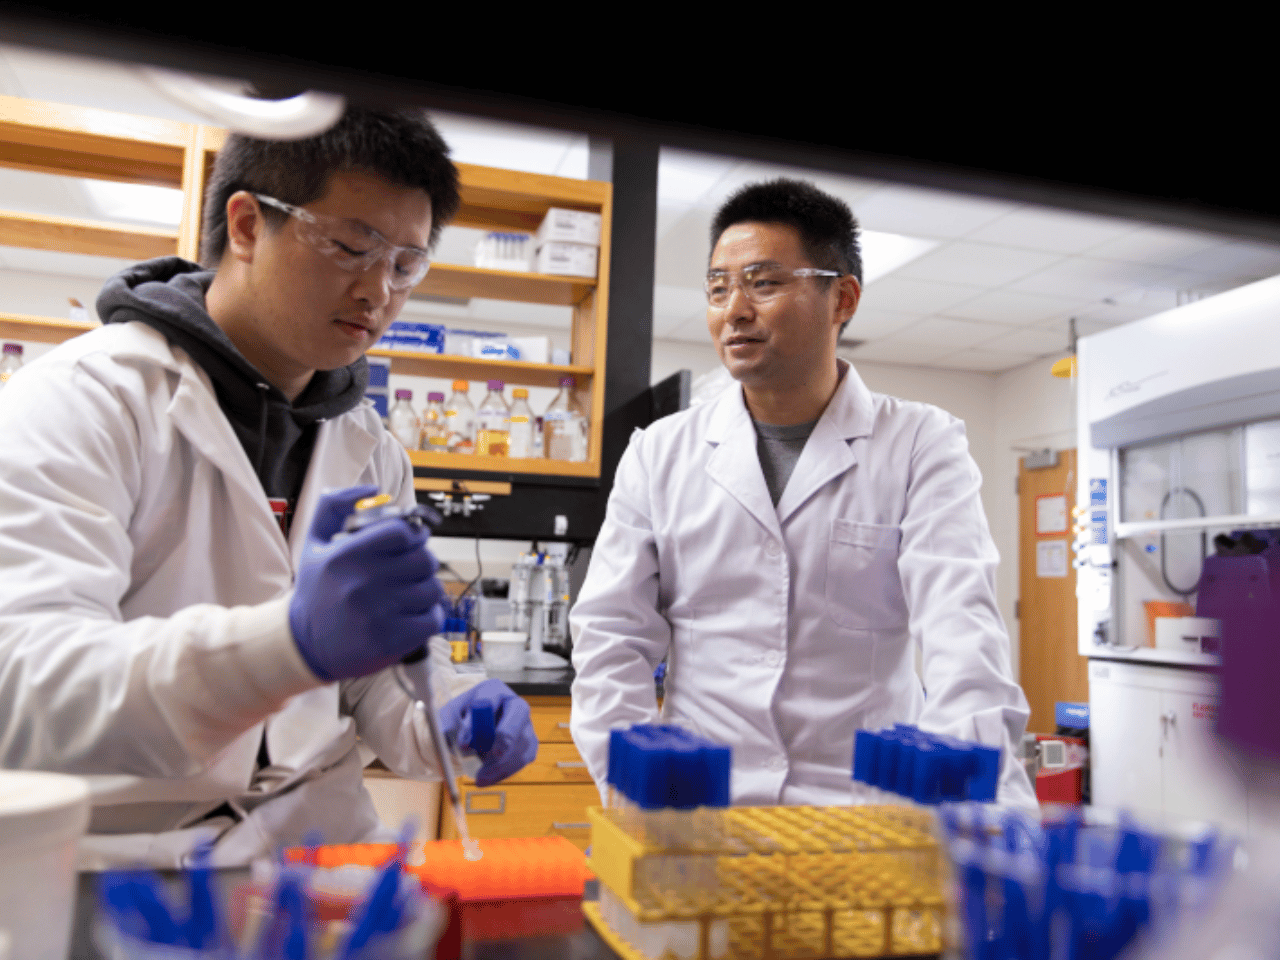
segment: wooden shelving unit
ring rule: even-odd
[[[590,417],[589,457],[584,463],[412,452],[416,468],[469,472],[598,478],[601,465],[612,185],[459,163],[462,206],[453,224],[480,229],[534,231],[550,207],[573,208],[603,215],[598,278],[588,279],[494,270],[444,263],[435,264],[414,294],[459,298],[473,297],[572,307],[571,365],[517,363],[441,355],[374,350],[370,354],[389,357],[397,374],[478,381],[494,378],[516,385],[557,388],[561,376],[575,377],[577,398]],[[171,254],[197,260],[204,184],[226,132],[214,128],[0,96],[0,166],[46,173],[173,187],[184,191],[183,216],[177,232],[0,210],[0,244],[139,260]],[[97,325],[60,319],[0,313],[0,337],[56,344]]]

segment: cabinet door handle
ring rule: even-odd
[[[573,769],[586,768],[587,766],[586,762],[582,761],[556,761],[556,767],[560,769]]]
[[[552,822],[552,828],[556,830],[589,829],[591,825],[589,822]]]
[[[501,814],[505,812],[505,790],[499,791],[468,791],[465,800],[465,812],[470,815]],[[473,803],[473,798],[482,798],[485,797],[498,797],[498,808],[474,808]]]

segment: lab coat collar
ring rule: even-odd
[[[852,366],[843,360],[838,360],[843,377],[808,440],[778,503],[777,512],[780,524],[785,524],[788,518],[826,484],[841,476],[857,464],[857,456],[850,441],[871,435],[874,402],[871,394]]]
[[[808,441],[775,510],[759,465],[755,429],[740,386],[736,384],[720,394],[709,419],[705,440],[714,447],[707,465],[708,474],[772,533],[779,534],[783,523],[821,487],[853,467],[858,462],[849,441],[871,435],[874,415],[874,398],[851,364],[839,358],[838,363],[844,374]]]

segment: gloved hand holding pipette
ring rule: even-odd
[[[331,681],[367,675],[402,662],[416,664],[415,676],[424,681],[428,664],[424,659],[426,641],[442,629],[447,596],[435,574],[440,564],[427,548],[431,523],[439,521],[425,508],[417,508],[420,515],[407,516],[388,503],[383,511],[365,511],[366,524],[347,522],[358,502],[377,493],[373,486],[359,486],[322,495],[305,547],[290,608],[290,625],[301,654],[318,677]],[[537,743],[527,703],[502,682],[491,678],[450,700],[438,709],[438,735],[464,758],[477,758],[476,783],[482,787],[501,781],[524,767],[536,757]],[[417,698],[430,703],[429,684],[422,682]],[[441,755],[442,772],[449,781],[452,763]]]
[[[390,667],[421,647],[442,628],[447,594],[435,574],[440,564],[426,547],[430,530],[403,522],[381,522],[340,538],[345,520],[358,501],[378,493],[374,486],[360,486],[323,494],[318,505],[299,566],[288,621],[300,652],[315,675],[328,682],[359,677]]]

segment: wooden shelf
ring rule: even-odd
[[[598,461],[572,462],[539,458],[514,458],[469,454],[436,453],[410,450],[409,455],[414,467],[488,473],[553,475],[580,477],[597,477],[601,468]]]
[[[596,287],[596,279],[498,270],[446,263],[433,263],[427,276],[413,292],[430,296],[461,298],[475,297],[572,307],[582,303]]]
[[[97,221],[0,211],[0,245],[140,260],[177,255],[178,231],[128,226]]]
[[[611,202],[611,185],[603,182],[579,180],[458,163],[462,204],[453,224],[457,226],[490,230],[512,230],[535,232],[547,210],[556,207],[599,212]]]
[[[456,355],[410,352],[375,348],[368,351],[369,356],[391,358],[393,371],[403,375],[484,382],[492,378],[519,385],[557,388],[561,377],[573,376],[579,389],[583,388],[593,375],[592,367],[543,364],[474,358]]]
[[[97,322],[87,322],[5,313],[0,313],[0,337],[9,340],[19,340],[44,343],[59,343],[100,326]]]

